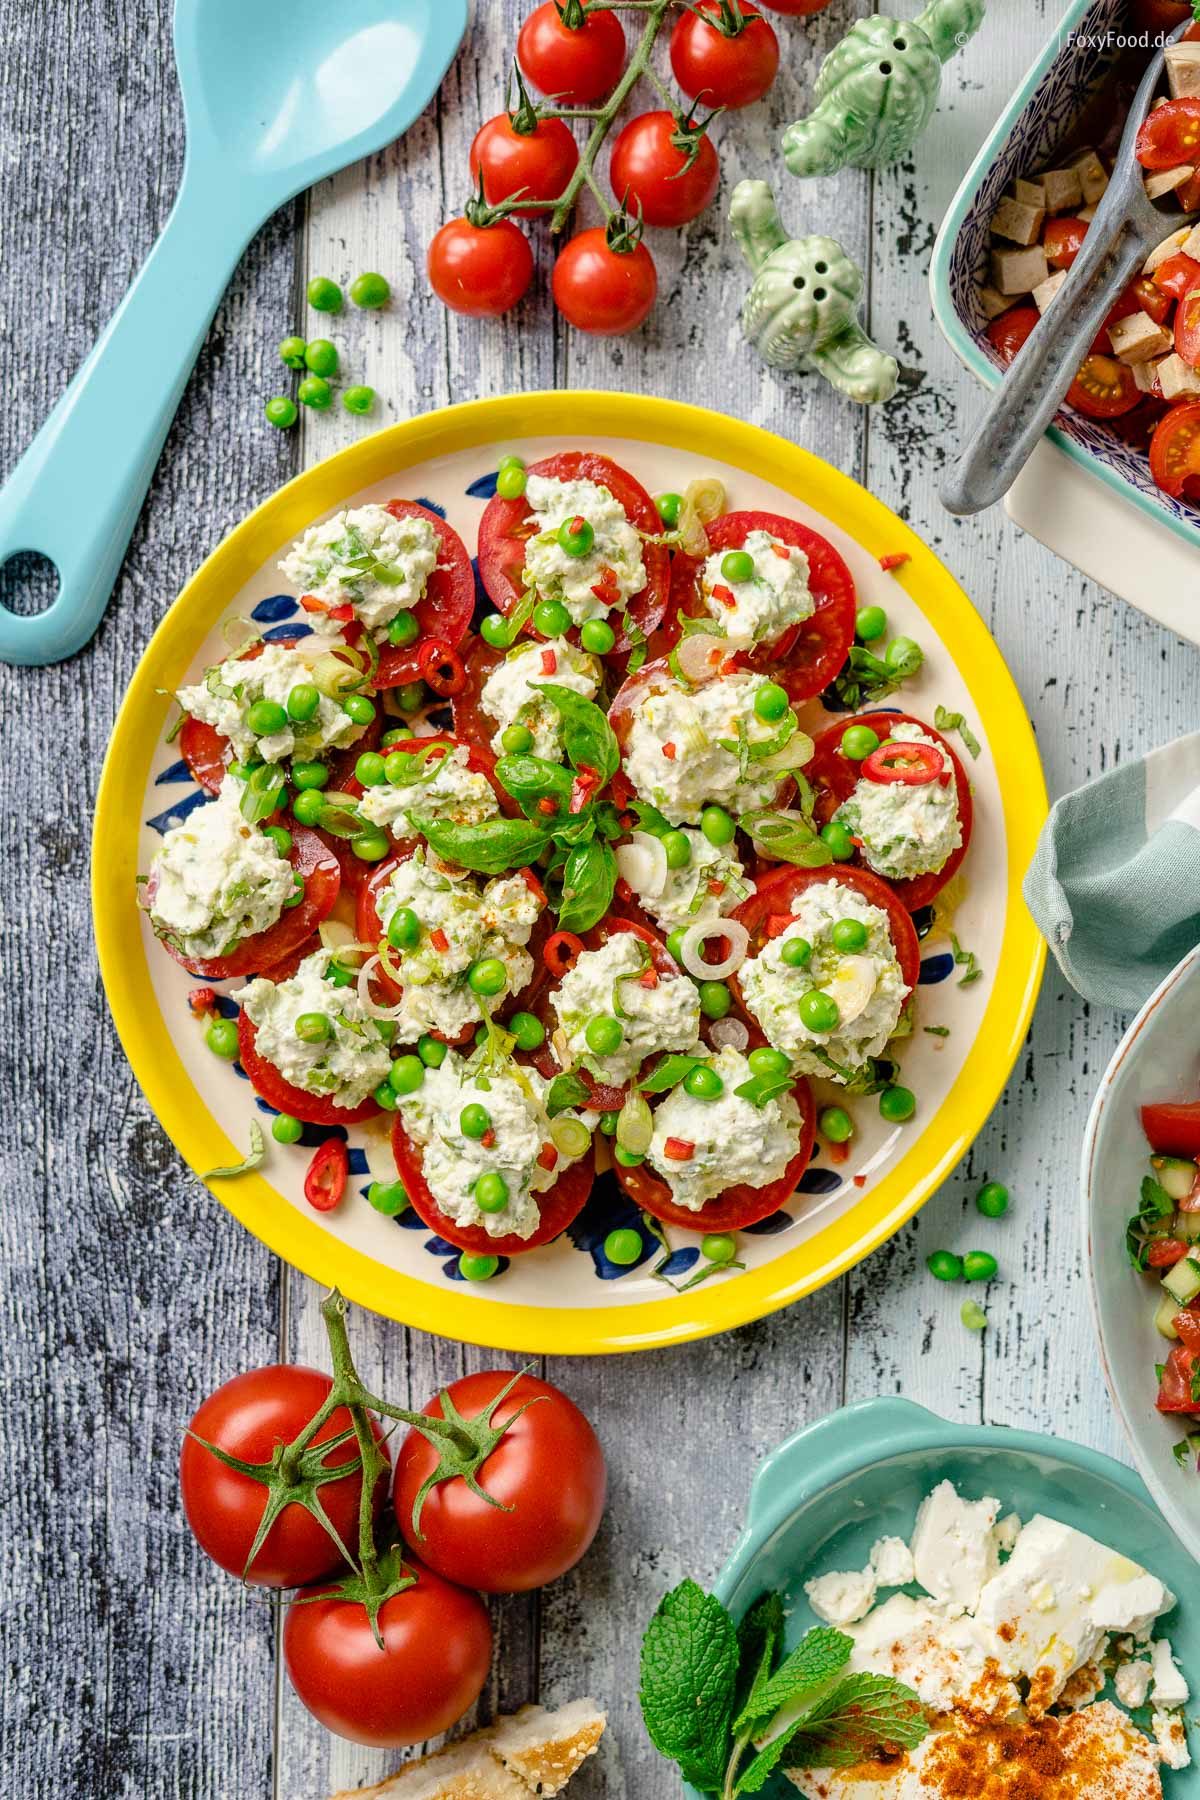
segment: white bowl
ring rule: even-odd
[[[1165,1360],[1166,1342],[1155,1329],[1153,1287],[1130,1268],[1124,1245],[1124,1225],[1137,1208],[1138,1191],[1150,1155],[1137,1112],[1142,1103],[1200,1095],[1200,945],[1162,982],[1132,1023],[1104,1075],[1087,1125],[1082,1162],[1085,1255],[1104,1374],[1143,1478],[1173,1530],[1195,1557],[1200,1558],[1200,1477],[1191,1458],[1180,1468],[1171,1451],[1181,1435],[1178,1422],[1156,1412],[1155,1364]]]

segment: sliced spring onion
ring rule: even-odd
[[[803,867],[823,867],[832,862],[832,853],[802,813],[786,809],[775,811],[764,809],[742,815],[739,823],[762,853],[773,859],[790,862]]]
[[[358,808],[358,800],[355,796],[338,791],[322,793],[324,804],[320,818],[321,828],[341,838],[349,839],[359,836],[366,827]]]
[[[740,968],[749,949],[749,934],[742,922],[729,918],[698,922],[688,927],[681,940],[680,953],[683,966],[695,980],[723,980]],[[723,962],[713,963],[705,961],[701,953],[704,943],[711,938],[726,939],[730,945],[729,952]]]
[[[618,1114],[615,1134],[617,1143],[626,1150],[634,1154],[644,1155],[648,1149],[653,1135],[653,1117],[650,1105],[638,1091],[630,1091]]]
[[[552,1120],[549,1135],[556,1149],[564,1156],[574,1159],[584,1155],[591,1141],[591,1134],[586,1126],[579,1120],[563,1117]]]
[[[354,646],[341,645],[321,655],[314,664],[311,671],[313,683],[324,696],[337,699],[356,690],[363,684],[366,666],[364,658]]]
[[[397,1020],[405,1009],[403,1000],[390,1007],[379,1007],[370,996],[370,982],[381,961],[380,956],[375,953],[364,963],[358,973],[356,985],[358,997],[363,1009],[369,1017],[379,1020]]]
[[[262,639],[262,633],[255,622],[242,616],[235,616],[226,620],[221,624],[220,633],[222,640],[233,654],[243,653]]]
[[[709,543],[703,526],[727,510],[724,484],[716,478],[708,477],[691,482],[684,493],[678,521],[681,549],[690,556],[701,557],[708,555]]]
[[[638,830],[632,833],[629,844],[618,845],[615,853],[619,873],[635,892],[650,898],[659,897],[663,892],[670,874],[665,852],[659,839],[646,831]]]
[[[712,1025],[709,1033],[712,1044],[719,1050],[728,1047],[743,1053],[749,1044],[749,1030],[739,1018],[727,1017]]]
[[[286,789],[286,774],[279,766],[263,763],[251,771],[239,804],[239,811],[248,824],[254,824],[271,816],[279,807]]]
[[[716,675],[727,654],[728,647],[724,638],[705,632],[695,632],[681,639],[673,653],[680,673],[687,682],[697,684],[710,680]]]

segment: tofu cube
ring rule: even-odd
[[[1173,401],[1182,397],[1192,397],[1200,395],[1200,371],[1189,366],[1176,352],[1165,357],[1157,364],[1158,377],[1164,400]]]
[[[1095,217],[1098,209],[1095,204],[1089,204],[1077,210],[1075,217],[1086,223],[1090,224]]]
[[[1189,181],[1196,171],[1193,165],[1179,165],[1171,169],[1147,175],[1144,183],[1147,196],[1151,200],[1160,198],[1176,190]]]
[[[1069,168],[1046,171],[1038,179],[1045,193],[1047,210],[1052,213],[1068,212],[1083,203],[1083,192],[1080,175],[1074,166]]]
[[[1171,97],[1200,96],[1200,42],[1191,41],[1167,45],[1164,55]]]
[[[990,263],[990,283],[1001,295],[1016,296],[1030,293],[1047,278],[1049,267],[1045,253],[1040,244],[1016,249],[992,249]]]
[[[1040,313],[1044,314],[1067,277],[1068,270],[1057,270],[1051,274],[1033,290],[1032,297]]]
[[[1013,185],[1015,198],[1021,204],[1045,211],[1045,194],[1040,182],[1017,178]]]
[[[1157,323],[1147,314],[1139,309],[1136,313],[1118,320],[1111,325],[1108,333],[1113,352],[1121,361],[1131,365],[1142,363],[1166,354],[1170,351],[1173,343],[1173,334]]]
[[[1103,197],[1109,182],[1109,177],[1100,159],[1094,151],[1088,150],[1071,165],[1079,180],[1083,199],[1089,205],[1095,205]]]
[[[1134,363],[1132,369],[1135,384],[1141,393],[1150,394],[1161,392],[1158,382],[1161,360],[1150,359],[1145,361]]]
[[[1179,247],[1180,251],[1200,262],[1200,224],[1188,231]]]
[[[985,284],[979,290],[979,297],[985,318],[990,321],[1011,308],[1012,301],[992,287]]]
[[[990,228],[993,234],[1021,245],[1028,246],[1038,242],[1045,219],[1044,209],[1028,206],[1015,199],[1007,198],[1002,199],[990,222]]]
[[[1173,232],[1151,251],[1142,265],[1142,274],[1151,275],[1161,264],[1180,251],[1189,237],[1189,229],[1185,226]]]

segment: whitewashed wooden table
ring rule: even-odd
[[[800,110],[819,57],[864,5],[837,0],[816,20],[778,20],[786,68],[767,104],[717,125],[726,189],[743,174],[776,176],[789,226],[832,231],[869,264],[869,326],[905,368],[900,399],[868,417],[812,381],[777,381],[741,350],[734,321],[745,278],[717,209],[679,238],[654,233],[662,296],[649,327],[628,341],[588,341],[554,319],[545,286],[507,321],[483,326],[447,315],[426,292],[422,261],[430,234],[465,198],[467,144],[480,119],[499,109],[516,25],[529,0],[479,0],[468,40],[435,103],[402,143],[281,213],[248,252],[191,382],[107,619],[92,646],[60,669],[4,671],[2,1272],[4,1677],[0,1761],[11,1794],[307,1800],[383,1773],[394,1760],[332,1740],[296,1704],[282,1675],[271,1603],[213,1572],[193,1546],[179,1507],[174,1469],[182,1425],[205,1391],[248,1364],[321,1354],[316,1288],[279,1266],[184,1169],[140,1097],[112,1031],[91,951],[87,883],[91,804],[110,723],[143,644],[185,577],[242,515],[290,475],[376,424],[495,390],[586,386],[668,393],[714,405],[790,436],[862,480],[924,534],[965,584],[1006,654],[1033,718],[1054,795],[1195,723],[1200,656],[1064,566],[999,516],[952,522],[934,497],[941,465],[980,398],[934,328],[925,287],[929,249],[955,184],[1014,85],[1065,9],[1060,0],[993,0],[988,26],[947,72],[942,108],[911,165],[802,186],[780,173],[778,130]],[[577,1572],[538,1599],[499,1606],[495,1673],[481,1712],[592,1692],[610,1707],[610,1737],[571,1790],[581,1800],[665,1800],[679,1785],[643,1739],[636,1712],[636,1638],[661,1591],[685,1573],[711,1578],[736,1534],[755,1464],[786,1433],[852,1399],[900,1392],[954,1418],[1042,1429],[1125,1455],[1099,1372],[1081,1277],[1075,1163],[1090,1096],[1124,1021],[1085,1008],[1052,971],[1010,1087],[968,1159],[918,1219],[849,1278],[774,1318],[709,1343],[635,1359],[556,1362],[552,1371],[594,1418],[611,1458],[612,1501],[597,1544]],[[183,146],[165,0],[66,9],[52,0],[0,0],[0,274],[6,471],[66,383],[166,218]],[[375,422],[336,412],[279,435],[263,423],[261,401],[278,388],[276,341],[315,322],[300,303],[311,273],[347,277],[366,267],[388,274],[396,300],[385,316],[347,315],[331,327],[350,365],[384,397]],[[353,1326],[363,1365],[387,1391],[419,1401],[438,1383],[497,1359],[362,1315]],[[984,1336],[961,1328],[958,1295],[927,1277],[926,1253],[981,1240],[1001,1255]],[[985,1176],[1006,1181],[1015,1203],[1001,1227],[977,1222],[970,1196]]]

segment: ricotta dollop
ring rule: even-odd
[[[742,1184],[760,1188],[780,1179],[796,1155],[803,1130],[803,1115],[789,1092],[758,1106],[736,1093],[736,1088],[753,1078],[745,1055],[731,1047],[725,1047],[707,1065],[723,1080],[723,1092],[715,1099],[694,1098],[678,1085],[655,1110],[653,1135],[646,1159],[667,1184],[677,1205],[696,1211],[730,1187]],[[692,1145],[692,1155],[685,1161],[669,1154],[666,1146],[671,1142]]]
[[[716,804],[735,812],[772,805],[787,775],[811,756],[811,741],[798,731],[784,752],[755,756],[755,751],[777,739],[781,727],[760,720],[754,710],[755,695],[771,679],[765,674],[741,671],[721,676],[692,690],[674,682],[645,690],[633,713],[623,757],[624,772],[642,797],[657,807],[672,824],[698,823],[705,805]]]
[[[514,724],[528,729],[534,739],[529,753],[547,760],[562,761],[563,749],[558,711],[539,690],[539,684],[550,682],[592,700],[600,685],[603,671],[597,658],[572,646],[566,638],[555,638],[543,644],[531,644],[501,661],[484,682],[480,696],[481,707],[498,725],[490,743],[497,755],[503,753],[503,732]]]
[[[664,932],[726,916],[755,891],[755,883],[747,877],[735,850],[715,847],[697,829],[684,829],[691,850],[691,860],[681,868],[667,870],[663,887],[654,892],[635,886],[640,904]]]
[[[852,793],[834,815],[860,841],[863,860],[885,879],[899,880],[940,871],[963,841],[951,761],[938,744],[913,724],[898,724],[887,741],[923,744],[937,753],[943,772],[951,772],[948,783],[936,780],[918,785],[876,782],[861,776]]]
[[[291,1085],[349,1110],[361,1104],[388,1075],[391,1055],[377,1021],[367,1013],[354,985],[338,986],[326,976],[332,953],[322,948],[304,959],[294,975],[280,983],[259,976],[233,995],[256,1028],[256,1049]],[[303,1014],[322,1014],[329,1023],[328,1035],[315,1043],[300,1037],[295,1026]]]
[[[615,605],[621,608],[647,585],[641,538],[622,506],[605,486],[586,480],[563,481],[555,477],[530,474],[525,497],[532,511],[535,534],[528,542],[523,577],[526,587],[535,590],[540,598],[560,600],[576,625],[604,615]],[[578,516],[592,528],[595,538],[587,555],[576,557],[564,550],[556,537],[560,526]],[[593,589],[607,586],[614,598],[602,599]]]
[[[362,817],[400,838],[411,836],[410,815],[462,824],[477,824],[496,815],[500,810],[494,791],[484,774],[468,768],[469,753],[466,745],[456,744],[442,755],[425,758],[412,754],[411,781],[399,783],[385,782],[367,789],[358,805]]]
[[[337,512],[333,517],[308,529],[293,545],[278,566],[290,584],[330,608],[352,607],[354,616],[378,639],[385,637],[387,624],[401,611],[413,608],[424,598],[429,577],[437,566],[440,543],[432,522],[419,514],[396,519],[385,507],[374,503]],[[308,615],[315,631],[336,634],[345,620],[331,619],[327,611],[313,611]]]
[[[239,811],[244,785],[228,772],[218,796],[166,833],[150,867],[149,916],[157,933],[171,940],[188,960],[203,960],[228,954],[238,942],[272,927],[297,889],[292,866],[260,827],[248,824]]]
[[[629,1080],[646,1057],[656,1051],[689,1049],[698,1039],[700,1012],[698,989],[685,974],[658,973],[654,985],[644,986],[638,978],[652,969],[647,946],[632,932],[614,932],[600,948],[582,951],[574,967],[563,975],[552,1001],[565,1038],[570,1059],[587,1067],[600,1081],[617,1086]],[[618,1018],[623,1031],[622,1043],[614,1052],[599,1057],[590,1050],[585,1036],[588,1021],[601,1014]]]
[[[313,759],[328,749],[345,747],[360,738],[366,727],[355,723],[336,700],[322,693],[314,715],[301,724],[290,720],[282,730],[258,738],[246,722],[246,713],[255,702],[264,698],[285,707],[293,687],[312,684],[313,666],[319,657],[329,652],[326,644],[314,635],[294,645],[267,643],[258,656],[232,659],[208,670],[202,682],[179,690],[177,698],[184,711],[210,725],[229,740],[237,760],[254,754],[271,763],[293,756]]]
[[[722,568],[729,551],[711,553],[704,563],[700,590],[705,609],[720,625],[731,643],[771,643],[790,627],[812,616],[816,605],[809,586],[810,566],[804,550],[784,543],[764,530],[752,530],[739,548],[753,560],[753,574],[742,580],[729,580]]]

